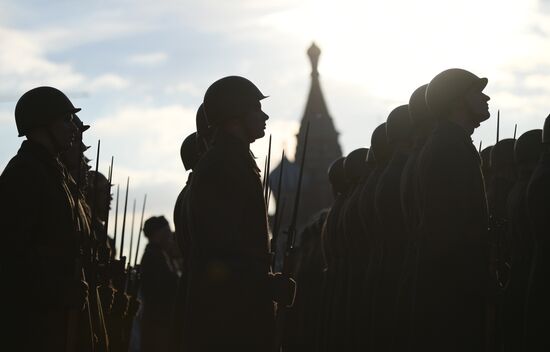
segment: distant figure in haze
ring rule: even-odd
[[[149,218],[145,221],[143,229],[144,235],[149,241],[144,252],[141,263],[141,287],[142,307],[141,330],[141,352],[156,351],[173,351],[172,324],[172,313],[175,302],[178,279],[177,270],[173,264],[171,253],[175,245],[172,232],[167,221],[163,216]]]
[[[420,210],[419,249],[414,311],[411,351],[460,351],[479,352],[485,349],[486,325],[485,314],[490,279],[487,241],[488,211],[479,154],[472,142],[471,135],[480,124],[489,118],[488,103],[489,97],[482,92],[488,81],[462,69],[449,69],[435,76],[426,89],[426,103],[437,120],[437,126],[426,142],[418,160],[418,206]]]
[[[82,331],[79,319],[87,294],[87,286],[80,275],[82,268],[80,264],[80,239],[90,237],[87,221],[79,211],[75,211],[75,200],[70,190],[70,179],[66,169],[59,159],[59,154],[70,149],[78,129],[73,122],[74,114],[78,111],[64,93],[52,87],[39,87],[26,92],[19,100],[15,109],[15,118],[19,136],[26,136],[16,156],[11,159],[0,177],[0,199],[1,227],[4,234],[0,262],[0,275],[6,284],[1,291],[0,297],[3,304],[2,315],[6,322],[3,328],[4,337],[1,342],[5,350],[20,351],[81,351],[91,349],[91,339],[78,345],[77,332]]]
[[[272,301],[278,297],[279,289],[284,289],[284,280],[279,276],[270,276],[270,259],[266,208],[258,168],[249,148],[250,144],[264,136],[268,115],[262,111],[260,100],[266,98],[254,84],[244,77],[230,76],[214,82],[205,93],[203,104],[208,123],[213,129],[211,145],[194,169],[192,182],[189,191],[189,210],[186,220],[189,227],[191,240],[188,294],[186,298],[186,307],[184,344],[187,351],[199,352],[228,350],[258,352],[271,350],[274,324],[274,307]]]

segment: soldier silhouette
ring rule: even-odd
[[[550,293],[550,286],[548,279],[550,272],[550,260],[546,258],[550,248],[548,241],[548,235],[550,227],[550,205],[549,201],[550,197],[550,114],[545,120],[542,137],[542,155],[528,185],[527,196],[528,213],[534,236],[535,249],[530,279],[527,304],[526,323],[525,351],[544,351],[550,349],[550,343],[547,332],[550,321],[550,303],[547,298]]]
[[[406,324],[396,312],[398,292],[402,277],[407,249],[407,242],[406,227],[401,205],[401,176],[412,148],[412,130],[408,105],[401,105],[393,110],[389,115],[386,122],[386,132],[388,143],[393,151],[392,157],[379,179],[375,195],[375,209],[383,229],[382,244],[383,252],[382,271],[376,306],[379,314],[375,317],[377,324],[380,328],[380,335],[375,338],[380,342],[377,350],[386,351],[390,348],[392,336],[399,336],[404,324]],[[403,340],[400,336],[399,342]]]
[[[398,314],[405,323],[402,330],[398,330],[402,336],[394,338],[394,350],[406,350],[410,340],[410,321],[414,304],[414,282],[418,252],[418,236],[419,214],[417,204],[417,191],[418,187],[417,172],[418,159],[423,146],[435,127],[435,118],[426,105],[425,95],[427,83],[416,89],[412,94],[409,100],[409,113],[411,121],[413,140],[413,147],[401,175],[401,203],[407,238],[407,249],[401,285],[399,291],[399,297]]]
[[[342,212],[343,232],[347,245],[346,265],[347,277],[346,296],[345,300],[346,304],[346,319],[348,326],[346,326],[352,348],[359,348],[361,338],[364,333],[363,328],[364,317],[362,317],[357,307],[361,305],[363,299],[361,290],[365,275],[366,268],[368,263],[365,257],[367,250],[366,236],[359,211],[359,202],[362,189],[372,169],[372,165],[368,164],[366,160],[368,153],[368,148],[359,148],[348,154],[344,161],[344,170],[347,180],[350,185],[350,194],[346,201]]]
[[[287,287],[281,277],[270,275],[270,260],[266,208],[258,168],[249,149],[249,144],[264,136],[268,115],[262,111],[260,101],[266,98],[254,84],[247,79],[237,76],[229,76],[214,82],[205,93],[203,104],[208,123],[214,130],[211,147],[204,155],[194,169],[194,174],[189,193],[189,210],[186,220],[189,226],[191,239],[188,294],[186,298],[186,310],[184,343],[188,351],[218,351],[222,349],[245,351],[266,351],[271,348],[274,323],[274,311],[273,300],[283,296],[278,294]]]
[[[6,336],[1,341],[8,350],[29,351],[75,351],[78,317],[87,296],[87,284],[82,281],[79,250],[81,225],[85,222],[75,210],[75,200],[69,188],[68,172],[59,160],[59,154],[69,149],[74,141],[77,128],[73,121],[74,114],[79,111],[60,90],[50,87],[39,87],[26,92],[18,101],[15,110],[15,118],[19,135],[27,138],[22,144],[16,156],[11,159],[0,177],[0,199],[3,231],[7,234],[2,251],[0,268],[3,279],[11,286],[2,290],[2,300],[5,304],[4,316],[10,323],[2,329]],[[87,348],[94,348],[88,344]]]
[[[499,342],[502,347],[500,351],[519,351],[523,348],[525,305],[527,294],[528,281],[533,257],[534,239],[529,219],[526,198],[529,181],[540,158],[542,150],[542,129],[529,131],[521,135],[515,143],[514,150],[514,157],[518,172],[518,178],[508,194],[507,207],[507,218],[509,222],[506,241],[510,252],[509,262],[510,266],[509,284],[505,291],[502,300],[502,338]]]
[[[470,136],[478,126],[490,116],[487,102],[490,98],[482,92],[488,81],[462,69],[449,69],[435,76],[426,88],[426,103],[437,120],[437,126],[425,144],[418,161],[418,206],[420,210],[419,250],[415,297],[411,351],[481,351],[485,346],[485,316],[489,277],[489,265],[487,243],[488,216],[486,198],[478,151],[473,145]]]
[[[343,164],[344,158],[342,157],[335,160],[330,166],[328,172],[329,179],[335,200],[327,216],[322,234],[322,248],[325,270],[323,306],[323,312],[320,329],[321,345],[321,350],[332,350],[340,346],[344,346],[347,341],[343,340],[345,311],[345,305],[343,304],[345,284],[344,280],[345,276],[345,246],[341,218],[343,206],[348,195],[349,185],[345,176]]]
[[[360,345],[368,344],[370,348],[375,349],[375,343],[374,336],[378,334],[378,326],[374,320],[375,296],[381,268],[382,250],[382,236],[383,230],[380,225],[380,220],[377,216],[375,208],[375,192],[381,175],[391,158],[392,151],[387,141],[386,130],[386,123],[384,122],[374,129],[371,138],[371,145],[367,157],[367,163],[374,165],[373,171],[370,174],[361,192],[359,203],[359,209],[365,232],[367,246],[366,251],[367,268],[365,276],[363,292],[363,302],[359,308],[364,319],[364,324],[366,332]]]
[[[172,324],[172,312],[176,299],[178,280],[178,276],[173,264],[170,253],[175,245],[172,232],[167,220],[162,216],[148,218],[143,225],[144,236],[149,240],[144,252],[141,263],[141,292],[142,304],[141,329],[141,351],[173,351]]]
[[[176,241],[183,259],[183,264],[182,273],[178,284],[176,305],[174,311],[174,339],[177,346],[182,346],[183,328],[185,312],[185,300],[187,292],[188,282],[188,270],[190,257],[189,250],[191,246],[189,230],[186,221],[189,188],[193,178],[193,170],[200,159],[201,153],[199,152],[200,142],[197,131],[184,138],[180,150],[180,156],[186,171],[192,170],[188,174],[186,184],[178,196],[175,204],[173,217],[175,228],[175,235]],[[202,111],[202,104],[199,110]]]

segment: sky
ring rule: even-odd
[[[273,153],[278,156],[284,147],[292,159],[298,125],[304,109],[310,81],[310,66],[306,51],[313,41],[322,49],[319,68],[322,87],[345,154],[359,147],[368,147],[372,130],[385,119],[392,109],[408,102],[411,93],[445,68],[462,67],[490,80],[486,90],[492,115],[473,135],[474,144],[494,145],[497,109],[501,115],[501,138],[512,137],[515,123],[519,135],[528,130],[541,127],[550,109],[550,0],[372,1],[257,0],[69,1],[0,0],[0,169],[4,168],[23,140],[17,137],[13,112],[17,99],[26,91],[42,84],[62,89],[81,110],[79,117],[93,127],[84,134],[85,143],[92,146],[86,155],[95,160],[97,140],[101,139],[100,171],[107,173],[110,157],[115,156],[113,182],[123,185],[130,176],[129,209],[134,198],[138,199],[138,210],[144,194],[149,194],[146,215],[165,215],[171,222],[173,204],[187,177],[179,156],[179,148],[184,138],[195,130],[195,113],[208,86],[225,75],[241,75],[253,80],[269,98],[261,103],[270,117],[267,133],[273,135]],[[261,167],[267,151],[267,137],[251,145]],[[273,157],[272,168],[279,161]]]

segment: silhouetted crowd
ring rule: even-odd
[[[123,214],[119,215],[119,186],[116,193],[114,234],[108,235],[113,161],[107,177],[98,172],[99,143],[95,171],[91,171],[82,134],[89,128],[76,115],[79,111],[64,93],[52,87],[39,87],[26,92],[17,103],[14,114],[19,136],[27,137],[0,176],[0,212],[3,237],[0,265],[3,326],[0,344],[5,351],[163,351],[174,352],[247,351],[296,352],[363,351],[387,352],[402,351],[550,351],[550,258],[550,163],[550,115],[541,129],[528,131],[518,137],[497,140],[494,146],[475,148],[470,135],[489,117],[488,96],[482,92],[489,81],[463,69],[448,69],[414,91],[407,104],[396,107],[372,133],[369,148],[360,148],[333,162],[327,173],[334,197],[331,208],[323,210],[300,229],[297,222],[304,165],[308,163],[307,130],[304,137],[296,193],[288,229],[280,229],[280,207],[268,218],[269,184],[258,167],[249,145],[264,136],[268,118],[260,103],[266,97],[251,81],[239,76],[224,77],[210,85],[197,112],[197,131],[185,138],[180,149],[182,162],[189,175],[173,209],[174,233],[163,215],[143,220],[146,198],[136,239],[133,218],[130,241],[137,241],[136,253],[124,256],[129,179],[127,183]],[[138,254],[142,231],[149,241],[139,264]],[[116,232],[121,217],[122,232]]]

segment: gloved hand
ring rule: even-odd
[[[297,284],[295,280],[280,273],[276,273],[274,274],[270,274],[270,281],[271,289],[273,300],[279,304],[285,305],[291,307],[294,303],[295,296],[296,294]]]

